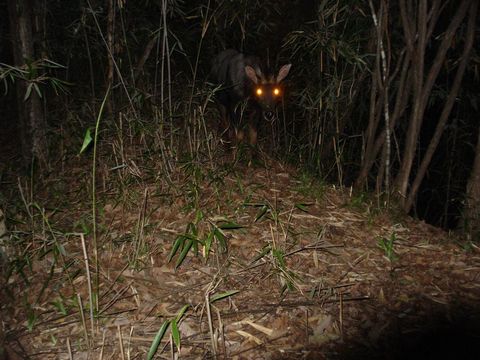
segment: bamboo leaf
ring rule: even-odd
[[[268,245],[263,248],[259,255],[258,255],[252,260],[251,264],[252,264],[259,260],[269,253],[270,253],[271,249],[271,246]]]
[[[186,239],[184,235],[178,235],[176,239],[173,246],[167,259],[168,262],[170,262],[177,252],[181,245],[183,245]]]
[[[34,88],[40,99],[41,97],[42,99],[42,94],[39,87],[37,83],[33,83]]]
[[[188,239],[176,263],[175,268],[176,269],[182,264],[186,256],[191,248],[193,244],[193,240],[192,239]]]
[[[212,303],[219,300],[232,296],[240,292],[239,290],[232,290],[217,294],[216,294],[211,297],[210,298],[210,302]]]
[[[27,88],[24,98],[24,101],[26,101],[30,96],[32,89],[33,83],[30,83]]]
[[[180,333],[178,327],[177,321],[175,319],[171,321],[171,331],[173,340],[176,347],[180,350],[181,341],[180,337]]]
[[[165,321],[157,333],[154,339],[147,355],[147,360],[149,360],[153,359],[154,355],[155,355],[162,340],[167,330],[170,323],[170,321]]]
[[[82,146],[80,151],[79,154],[81,154],[86,150],[93,140],[92,138],[90,129],[87,129],[84,137]]]
[[[309,203],[298,203],[294,205],[296,206],[295,207],[300,210],[304,212],[308,213],[308,209],[307,207],[313,204]]]
[[[263,218],[268,211],[269,209],[269,207],[265,205],[263,205],[260,210],[255,219],[254,222],[258,222],[261,218]]]
[[[182,318],[186,311],[190,306],[190,305],[186,304],[188,305],[184,305],[177,314],[177,315],[175,319],[178,322]]]
[[[207,236],[207,237],[205,241],[204,248],[204,256],[207,260],[211,247],[213,241],[214,235],[213,231],[211,231]]]
[[[222,223],[218,225],[218,229],[219,228],[223,230],[231,230],[243,228],[245,227],[241,225],[234,222],[222,222]]]
[[[219,243],[219,244],[222,248],[224,251],[227,247],[227,246],[224,233],[219,228],[215,226],[213,232],[215,238]]]

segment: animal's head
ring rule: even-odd
[[[259,67],[245,66],[245,72],[247,76],[253,83],[253,94],[251,95],[256,101],[260,107],[264,118],[268,121],[273,121],[275,118],[275,109],[281,98],[282,100],[284,88],[281,83],[289,73],[292,64],[286,64],[281,67],[277,74],[274,74],[270,76],[265,76],[262,72]]]

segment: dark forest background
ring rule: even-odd
[[[323,181],[351,187],[363,197],[376,199],[380,207],[388,205],[447,229],[460,229],[473,239],[480,237],[480,210],[479,41],[478,2],[474,0],[444,1],[401,0],[397,1],[293,0],[285,1],[263,0],[186,1],[176,0],[139,1],[117,0],[32,0],[2,1],[0,5],[0,28],[1,130],[2,172],[41,174],[50,172],[78,154],[88,129],[92,137],[101,112],[98,142],[107,149],[114,140],[145,143],[145,161],[156,161],[160,172],[166,177],[180,161],[214,161],[220,147],[216,126],[218,110],[213,101],[215,89],[207,83],[211,60],[221,49],[232,48],[267,59],[273,68],[288,62],[293,64],[288,80],[286,99],[276,124],[260,128],[261,146],[269,155],[299,166]]]

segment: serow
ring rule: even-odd
[[[220,105],[221,115],[220,132],[227,135],[230,143],[236,139],[237,143],[244,141],[245,134],[244,129],[248,126],[248,140],[250,145],[255,146],[257,142],[257,131],[260,121],[264,120],[272,123],[276,117],[276,107],[283,98],[284,88],[281,83],[289,73],[292,64],[283,65],[276,74],[265,68],[258,57],[246,55],[232,49],[221,51],[213,60],[211,74],[211,81],[220,88],[215,95],[217,101]]]

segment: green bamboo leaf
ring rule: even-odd
[[[27,88],[24,98],[24,101],[26,101],[30,96],[32,89],[33,83],[30,83]]]
[[[214,236],[214,232],[212,231],[210,232],[209,232],[205,241],[204,248],[205,253],[204,255],[207,260],[210,251]]]
[[[215,238],[219,243],[219,244],[224,251],[227,247],[227,246],[224,233],[219,228],[215,226],[213,232]]]
[[[223,230],[231,230],[243,228],[245,227],[241,225],[234,222],[223,222],[219,224],[218,223],[218,227]]]
[[[182,264],[186,256],[191,248],[193,244],[193,240],[192,239],[188,239],[176,263],[175,268],[176,269]]]
[[[182,246],[184,244],[185,240],[186,239],[184,235],[178,235],[176,239],[173,246],[167,259],[168,262],[170,262],[177,252],[181,245]]]
[[[312,203],[299,203],[295,204],[295,207],[300,210],[304,212],[308,213],[308,211],[307,207],[312,205]]]
[[[63,65],[48,59],[44,59],[45,65],[46,67],[57,68],[61,68],[66,69],[67,67]]]
[[[153,359],[154,355],[155,355],[162,340],[167,330],[170,323],[170,321],[165,321],[157,333],[154,339],[147,355],[147,360],[149,360]]]
[[[37,93],[40,99],[41,97],[42,99],[42,94],[39,87],[37,83],[33,83],[34,88]]]
[[[231,290],[222,293],[216,294],[210,297],[210,303],[232,296],[240,292],[239,290]]]
[[[265,256],[270,253],[271,249],[271,246],[267,245],[262,250],[259,255],[258,255],[252,260],[251,264],[252,264],[261,259]]]
[[[256,222],[263,218],[269,209],[269,207],[265,205],[263,205],[260,209],[260,210],[256,217],[255,218],[254,222]]]
[[[180,351],[180,345],[181,347],[180,338],[180,333],[178,327],[177,321],[175,319],[171,321],[171,330],[172,336],[174,343],[179,351]]]
[[[92,138],[90,129],[87,129],[85,134],[82,146],[80,151],[79,154],[82,154],[91,143],[93,140]]]
[[[184,305],[177,314],[176,318],[175,319],[177,322],[180,321],[183,316],[188,308],[191,306],[187,304],[188,305]]]

